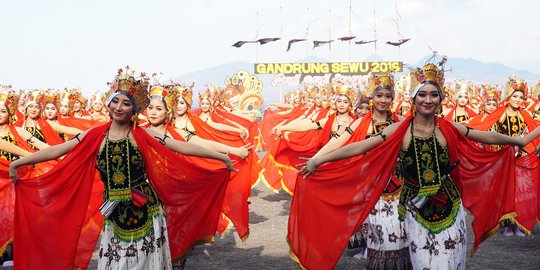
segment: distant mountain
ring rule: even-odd
[[[530,85],[535,85],[540,79],[540,74],[535,74],[527,70],[518,70],[499,63],[485,63],[474,59],[466,58],[448,58],[445,68],[447,70],[445,74],[446,82],[449,82],[455,79],[465,79],[479,82],[492,83],[504,85],[510,75],[514,75],[518,78],[522,78],[528,81]],[[245,62],[233,62],[177,76],[172,79],[175,81],[195,82],[194,96],[194,100],[207,83],[224,86],[224,79],[240,70],[245,70],[253,74],[254,63]],[[262,94],[266,104],[279,102],[281,96],[287,91],[296,87],[284,86],[272,86],[273,75],[260,75],[259,77],[264,86]],[[325,59],[312,56],[296,62],[329,62]],[[385,61],[379,55],[370,55],[363,61]],[[416,63],[414,67],[423,66],[431,56],[426,56]],[[440,57],[434,60],[436,62],[440,61]]]
[[[445,72],[445,78],[447,82],[456,79],[465,79],[477,82],[491,83],[496,84],[503,85],[507,82],[509,75],[514,75],[519,79],[524,79],[531,84],[535,84],[540,78],[540,74],[535,74],[525,69],[518,70],[499,63],[486,63],[470,58],[449,58],[444,68],[448,71]],[[431,56],[427,56],[415,64],[415,66],[423,66]],[[436,62],[440,61],[440,57],[434,60]]]

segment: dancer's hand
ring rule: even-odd
[[[16,185],[18,181],[17,169],[18,167],[16,161],[14,161],[10,164],[9,169],[9,175],[11,179],[13,184]]]
[[[310,175],[315,172],[320,164],[318,164],[318,159],[314,157],[313,158],[309,158],[301,157],[299,158],[307,161],[307,162],[303,164],[298,164],[302,166],[302,167],[298,173],[298,174],[303,175],[303,179],[305,179]]]
[[[241,147],[238,147],[233,150],[232,154],[237,156],[241,158],[242,159],[246,159],[247,156],[252,148],[254,148],[254,146],[250,143],[247,144]]]
[[[223,161],[226,166],[226,168],[230,171],[234,172],[238,172],[238,169],[234,168],[232,164],[232,160],[229,158],[228,153],[223,155],[225,155],[225,157],[224,161]]]
[[[244,141],[246,141],[248,139],[249,135],[249,133],[247,129],[245,128],[241,128],[240,136],[241,136]]]

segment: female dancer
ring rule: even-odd
[[[396,163],[405,182],[402,188],[398,210],[399,218],[405,222],[411,260],[413,268],[448,269],[465,269],[466,230],[463,206],[467,207],[474,216],[475,248],[497,228],[499,220],[513,211],[513,180],[496,178],[491,175],[510,175],[513,158],[513,149],[509,147],[497,153],[485,152],[477,148],[466,138],[488,144],[508,144],[523,146],[540,134],[539,128],[524,138],[515,138],[492,132],[483,132],[470,129],[460,124],[448,122],[435,116],[443,96],[441,86],[443,82],[442,72],[433,64],[429,64],[418,70],[418,85],[412,93],[415,109],[415,115],[386,128],[377,136],[348,145],[326,155],[309,160],[301,172],[308,176],[324,163],[368,153],[356,161],[345,160],[324,166],[306,181],[299,181],[291,207],[288,238],[292,253],[300,264],[307,268],[329,269],[335,265],[350,235],[361,223],[368,214],[384,189]],[[315,216],[323,216],[326,222],[319,222]],[[326,237],[319,237],[322,231]]]
[[[191,106],[193,102],[191,88],[175,86],[173,91],[178,91],[175,119],[173,118],[174,126],[168,126],[167,130],[174,139],[188,141],[221,152],[228,152],[242,158],[234,163],[240,171],[231,175],[231,180],[227,188],[224,205],[224,212],[225,216],[220,221],[218,228],[218,232],[223,236],[227,231],[232,223],[233,224],[240,239],[245,240],[249,235],[249,215],[248,204],[251,188],[257,184],[258,175],[260,170],[256,157],[256,153],[252,149],[251,143],[246,145],[242,138],[236,134],[221,131],[216,129],[204,122],[199,117],[191,115]]]
[[[58,94],[50,92],[45,92],[42,98],[41,106],[44,107],[44,112],[43,114],[49,124],[64,141],[71,137],[69,136],[78,134],[82,132],[82,130],[72,127],[65,126],[59,123],[58,116],[58,111],[59,103]]]
[[[362,227],[351,239],[353,243],[362,237],[367,246],[368,269],[411,269],[406,233],[404,229],[404,224],[397,218],[399,199],[402,183],[396,172],[390,179],[388,184]],[[403,119],[390,111],[394,93],[393,88],[394,84],[393,79],[389,74],[383,73],[378,75],[373,75],[369,77],[370,101],[372,108],[366,116],[353,122],[346,133],[342,134],[337,140],[331,141],[315,154],[315,158],[331,152],[346,144],[367,139],[380,133],[386,127]]]
[[[28,268],[61,269],[86,268],[99,235],[99,227],[103,223],[98,265],[98,269],[171,269],[171,259],[182,259],[193,243],[211,240],[215,232],[229,173],[224,168],[212,171],[201,167],[185,166],[185,158],[169,150],[184,154],[221,160],[229,170],[233,170],[231,160],[225,155],[187,143],[178,142],[152,130],[145,130],[134,125],[131,120],[134,115],[144,109],[148,103],[146,83],[135,79],[120,70],[116,86],[109,105],[112,115],[112,122],[84,133],[70,141],[15,161],[10,166],[10,175],[17,186],[17,202],[15,226],[15,265],[19,264]],[[51,172],[35,179],[17,179],[17,167],[57,158],[67,155]],[[100,209],[103,217],[97,211],[101,200],[99,194],[103,196],[104,203]],[[53,249],[36,243],[56,243]],[[98,169],[101,180],[95,178],[94,164]],[[25,219],[37,216],[48,218],[30,221]]]
[[[320,148],[330,141],[336,140],[342,134],[347,132],[347,128],[355,118],[351,111],[352,109],[352,98],[353,94],[351,90],[342,88],[343,92],[336,92],[335,104],[336,110],[334,111],[329,110],[324,116],[320,115],[315,118],[309,117],[305,119],[293,121],[278,128],[276,132],[277,135],[284,134],[267,154],[265,158],[272,163],[266,162],[265,179],[271,185],[267,172],[272,172],[272,166],[280,169],[280,175],[278,175],[281,187],[287,192],[292,195],[296,184],[298,169],[294,167],[302,161],[299,157],[311,156],[317,152]]]
[[[54,145],[63,143],[64,141],[47,121],[44,117],[41,117],[42,107],[40,101],[42,97],[42,93],[39,91],[34,91],[28,95],[25,107],[25,119],[19,119],[15,124],[15,126],[23,127],[26,130],[31,133],[33,137],[40,141],[50,145]]]
[[[505,101],[506,106],[501,106],[493,112],[480,123],[470,123],[466,125],[479,130],[494,130],[502,134],[513,137],[521,137],[535,129],[538,125],[527,110],[522,108],[528,92],[527,84],[523,80],[518,81],[512,76],[507,84],[507,91],[508,95]],[[536,183],[536,179],[529,179],[529,177],[518,177],[517,187],[519,191],[516,195],[516,211],[518,215],[516,218],[510,218],[503,222],[504,228],[503,235],[508,236],[516,235],[521,236],[525,236],[524,232],[530,234],[536,222],[537,216],[535,211],[530,211],[534,204],[536,196],[530,196],[533,192],[526,187]],[[530,144],[521,149],[517,149],[516,157],[517,173],[521,168],[522,159],[527,159],[526,154],[534,152],[534,146],[540,142],[536,141],[532,144]],[[501,147],[495,146],[496,150]]]
[[[456,105],[445,115],[445,120],[459,123],[467,121],[477,115],[477,114],[474,110],[469,107],[470,100],[469,93],[469,86],[464,82],[460,87],[458,94],[457,92]]]
[[[28,143],[32,143],[36,140],[36,146],[45,148],[47,145],[32,138],[31,134],[25,130],[19,127],[14,127],[11,122],[11,118],[15,116],[17,111],[17,96],[11,93],[5,92],[0,92],[0,164],[0,209],[3,209],[0,212],[0,266],[13,260],[13,247],[12,243],[13,235],[14,191],[9,179],[5,174],[10,162],[25,156],[30,155],[33,150]],[[22,138],[31,138],[28,141]]]
[[[212,119],[211,114],[211,110],[212,102],[210,98],[210,94],[208,93],[202,93],[199,98],[200,112],[201,113],[197,115],[200,119],[213,128],[225,132],[229,132],[238,133],[245,141],[249,137],[249,133],[247,129],[241,126],[237,125],[234,127],[231,125],[216,122]]]

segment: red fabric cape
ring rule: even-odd
[[[453,107],[452,108],[444,118],[445,120],[450,121],[454,121],[454,117],[455,111],[457,107],[457,105]],[[470,119],[478,115],[478,114],[471,109],[467,106],[465,106],[465,110],[468,117]]]
[[[300,116],[304,111],[304,104],[296,107],[288,113],[284,114],[279,114],[280,111],[274,111],[267,109],[264,112],[263,118],[260,123],[260,130],[262,137],[262,149],[266,150],[270,148],[276,139],[275,140],[275,136],[271,135],[271,129],[278,125],[280,123],[288,119],[292,118],[296,118]]]
[[[85,131],[91,128],[103,125],[105,123],[100,121],[95,120],[91,120],[80,118],[68,117],[64,117],[58,116],[58,122],[62,125],[79,129],[83,131]]]
[[[39,126],[39,127],[43,133],[44,136],[47,144],[50,145],[55,145],[63,143],[64,141],[54,130],[50,125],[45,119],[44,117],[39,117],[37,121]],[[24,118],[19,121],[15,122],[14,125],[17,126],[21,127],[24,125],[24,121],[25,119]]]
[[[538,159],[534,148],[540,141],[539,137],[524,148],[530,153],[526,156],[516,159],[515,164],[516,178],[515,211],[517,215],[513,220],[523,229],[530,234],[537,220],[537,209],[538,179],[540,179],[538,172]],[[498,108],[481,122],[471,122],[467,125],[473,128],[481,130],[486,130],[492,127],[501,117],[505,112],[507,107],[503,106]],[[520,109],[519,111],[528,127],[529,131],[534,130],[538,125],[526,110]]]
[[[482,122],[465,124],[468,126],[475,129],[482,130],[487,130],[497,123],[506,110],[506,106],[501,106],[485,118]],[[535,129],[538,125],[538,124],[527,111],[523,109],[518,109],[523,118],[528,128],[529,132]],[[529,144],[525,148],[529,153],[534,152],[534,147],[540,143],[540,137],[538,137]]]
[[[29,179],[21,179],[15,189],[16,193],[15,229],[14,262],[15,269],[61,269],[86,268],[93,252],[100,232],[103,219],[98,209],[102,201],[103,185],[94,166],[100,145],[110,124],[95,128],[87,133],[81,142],[50,172],[38,177]],[[148,179],[163,203],[167,216],[167,223],[172,258],[179,258],[185,255],[193,244],[213,238],[221,210],[225,190],[230,173],[224,168],[217,170],[210,170],[192,164],[186,165],[185,157],[176,154],[150,137],[142,128],[136,127],[132,133],[145,161]]]
[[[298,179],[290,211],[288,229],[288,239],[291,250],[290,254],[301,266],[310,269],[332,269],[339,259],[351,235],[364,221],[383,191],[392,173],[401,147],[411,119],[407,118],[386,141],[359,159],[355,160],[348,159],[326,164],[306,180]],[[512,214],[514,203],[514,164],[513,149],[509,146],[496,153],[482,151],[466,138],[449,122],[438,118],[439,127],[447,141],[450,159],[453,164],[458,158],[461,162],[451,175],[462,196],[463,205],[471,211],[475,218],[472,225],[475,235],[474,249],[498,228],[502,217]],[[509,175],[510,179],[501,178],[500,175]]]
[[[258,123],[255,123],[227,111],[221,107],[216,107],[216,114],[224,118],[234,122],[246,128],[249,132],[249,136],[248,141],[256,147],[253,148],[257,149],[261,147],[261,136]]]
[[[266,184],[273,190],[278,190],[282,188],[288,193],[292,195],[295,188],[298,168],[294,167],[304,162],[300,157],[310,157],[316,154],[330,139],[332,128],[337,113],[333,113],[329,117],[325,125],[322,129],[311,130],[303,132],[296,132],[289,135],[289,139],[279,138],[261,161],[261,165],[264,169],[263,173]],[[318,121],[326,116],[328,110],[322,110],[314,121]]]
[[[249,235],[249,207],[248,203],[250,195],[251,187],[250,176],[251,178],[251,168],[247,162],[249,160],[237,160],[233,162],[233,166],[240,170],[237,172],[232,172],[228,183],[222,208],[223,215],[221,215],[217,230],[219,234],[223,236],[229,228],[231,222],[235,227],[239,238],[245,240]],[[206,159],[195,157],[188,157],[190,162],[204,166],[205,168],[212,169],[222,167],[222,162],[216,160]],[[181,135],[177,133],[173,126],[167,124],[167,130],[171,135],[174,140],[185,141]],[[232,160],[238,159],[237,157],[233,156]]]
[[[517,215],[514,219],[517,224],[528,233],[530,234],[538,220],[540,220],[540,200],[538,200],[538,195],[540,192],[539,188],[540,170],[538,153],[534,152],[522,157],[516,159],[516,169],[515,210]]]
[[[11,162],[0,159],[0,240],[0,255],[4,252],[6,247],[11,241],[13,239],[14,231],[15,193],[15,189],[9,176],[9,166]],[[19,178],[25,178],[40,175],[53,168],[58,163],[55,161],[51,161],[49,162],[40,164],[36,166],[32,167],[29,166],[24,169],[19,169]],[[13,136],[17,146],[29,152],[35,152],[18,133],[15,126],[9,124],[10,133]]]

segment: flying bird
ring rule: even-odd
[[[342,37],[338,38],[338,40],[343,41],[349,41],[356,38],[356,36],[345,36],[347,37]]]
[[[387,41],[386,44],[392,45],[395,46],[400,46],[406,42],[410,40],[410,38],[405,38],[407,39],[400,39],[396,42]]]
[[[234,47],[239,48],[243,45],[247,43],[256,43],[259,41],[239,41],[231,45]]]
[[[333,42],[335,40],[322,41],[314,40],[313,43],[314,46],[312,47],[314,48],[318,47],[324,44],[329,44]]]
[[[373,40],[365,41],[367,40],[363,40],[359,41],[356,41],[355,44],[359,45],[371,43],[378,41],[377,40]]]
[[[263,45],[267,43],[276,41],[282,39],[280,38],[261,38],[263,39],[258,39],[257,42],[258,42],[262,45]]]
[[[289,51],[291,49],[291,45],[294,43],[304,41],[306,41],[306,39],[292,39],[288,42],[288,46],[286,51]]]

